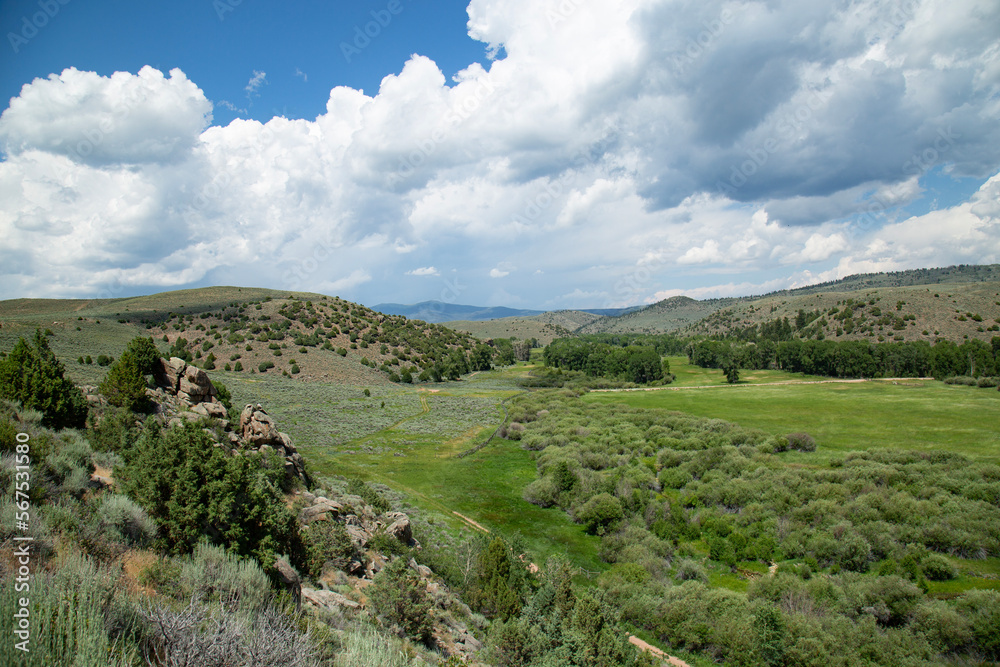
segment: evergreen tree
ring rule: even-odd
[[[138,369],[144,375],[150,375],[154,373],[161,355],[151,337],[136,337],[131,340],[125,348],[125,352],[132,354]]]
[[[127,350],[112,364],[104,379],[99,386],[99,390],[107,399],[110,404],[119,407],[123,407],[133,411],[137,411],[143,408],[147,402],[145,394],[146,380],[140,369],[139,363],[134,354]]]
[[[35,331],[32,348],[25,339],[21,338],[10,353],[0,361],[0,398],[19,401],[24,408],[39,410],[43,415],[42,423],[46,426],[55,428],[74,427],[84,427],[87,414],[87,403],[82,393],[64,374],[64,368],[49,347],[46,338],[39,329]]]
[[[386,621],[399,627],[409,639],[426,643],[430,641],[433,628],[431,613],[433,605],[420,578],[411,570],[403,558],[398,558],[378,574],[368,596],[374,611]]]
[[[126,464],[115,471],[122,491],[141,505],[159,526],[161,546],[174,554],[190,552],[202,536],[207,536],[212,543],[225,546],[233,552],[254,557],[266,569],[271,568],[278,553],[290,553],[294,562],[301,562],[302,548],[294,517],[285,505],[280,486],[284,477],[284,467],[273,461],[265,467],[260,456],[229,456],[213,444],[211,437],[192,423],[164,431],[149,426],[133,446],[122,451]]]

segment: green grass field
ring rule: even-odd
[[[454,528],[470,529],[455,511],[490,529],[506,534],[521,533],[539,564],[554,553],[566,553],[576,565],[593,572],[607,568],[597,557],[598,539],[588,535],[560,509],[542,509],[521,499],[522,489],[536,477],[533,456],[513,442],[498,440],[475,454],[459,459],[457,455],[485,441],[503,420],[501,401],[522,391],[512,380],[524,371],[523,366],[497,372],[481,373],[457,383],[408,387],[370,387],[371,397],[364,397],[363,388],[319,383],[303,383],[279,376],[214,373],[229,386],[235,405],[260,402],[275,419],[280,429],[290,434],[313,472],[322,476],[353,476],[380,483],[405,494],[410,504],[441,517]]]
[[[1000,462],[1000,391],[948,385],[934,381],[920,381],[806,384],[773,385],[777,382],[804,382],[820,379],[774,371],[748,372],[744,377],[751,381],[735,386],[720,386],[721,371],[695,368],[678,358],[670,361],[679,382],[667,389],[654,391],[588,393],[583,401],[622,403],[636,407],[668,409],[699,416],[723,419],[771,433],[807,432],[817,440],[819,450],[811,454],[789,453],[782,456],[790,462],[821,462],[850,451],[886,447],[924,451],[948,451],[991,462]],[[719,388],[691,389],[709,384],[719,384]]]

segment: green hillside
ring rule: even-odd
[[[874,288],[860,292],[826,292],[796,295],[775,295],[749,302],[740,302],[716,311],[701,321],[681,329],[679,334],[733,337],[747,337],[771,323],[788,321],[792,331],[801,338],[825,338],[841,340],[905,341],[946,339],[960,341],[970,338],[989,340],[1000,333],[1000,282],[950,283],[938,287],[916,286]]]
[[[580,334],[611,333],[665,333],[675,331],[691,324],[697,323],[722,308],[738,303],[740,299],[719,299],[700,301],[684,296],[676,296],[656,303],[639,310],[615,317],[602,318],[586,325],[576,331]]]
[[[467,372],[469,355],[479,343],[476,339],[441,326],[378,313],[360,305],[324,295],[249,288],[216,287],[113,300],[64,300],[24,299],[0,302],[0,347],[9,350],[20,336],[29,336],[37,328],[53,332],[52,347],[77,382],[95,383],[106,371],[95,363],[79,363],[80,358],[116,357],[135,335],[150,335],[164,353],[185,357],[206,369],[285,374],[302,379],[361,385],[377,385],[399,380],[407,368],[415,381],[423,371],[442,370],[465,360],[461,372]]]
[[[855,275],[836,281],[757,296],[700,301],[682,296],[673,297],[621,316],[601,318],[578,329],[575,333],[678,333],[683,335],[737,336],[752,327],[788,317],[792,323],[801,308],[807,314],[817,312],[810,337],[840,337],[846,340],[864,338],[887,340],[936,340],[939,336],[958,341],[970,336],[989,340],[996,317],[1000,317],[1000,265],[962,266]],[[861,306],[863,311],[848,324],[843,316],[844,306],[850,301],[852,310]],[[900,301],[905,302],[901,308],[895,308]]]
[[[520,340],[535,338],[540,344],[545,345],[555,338],[568,336],[582,327],[605,318],[588,312],[587,311],[554,311],[531,317],[512,317],[481,321],[456,321],[442,323],[453,330],[465,332],[481,340],[516,337]]]

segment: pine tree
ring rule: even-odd
[[[117,361],[113,363],[104,379],[99,385],[99,389],[111,405],[126,408],[133,411],[137,411],[143,408],[147,402],[145,394],[146,380],[140,369],[139,364],[134,354],[126,350]]]
[[[50,348],[42,331],[37,329],[33,339],[34,349],[22,337],[10,353],[0,361],[0,398],[19,401],[24,408],[39,410],[43,415],[42,423],[46,426],[55,428],[74,427],[84,427],[87,414],[87,403],[82,393],[64,374],[64,368]]]

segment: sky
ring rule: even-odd
[[[178,0],[167,2],[0,0],[0,272],[0,297],[109,298],[212,285],[256,286],[336,295],[368,305],[424,301],[546,309],[628,306],[680,295],[704,298],[757,294],[873,271],[1000,262],[1000,4],[993,0],[864,0],[828,2],[719,0],[312,0]]]

